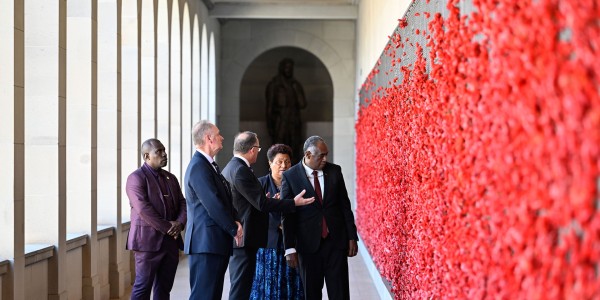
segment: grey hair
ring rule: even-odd
[[[303,147],[303,151],[305,154],[308,150],[309,151],[313,154],[317,154],[317,145],[320,143],[325,143],[324,139],[319,136],[310,136],[305,142]]]
[[[248,131],[247,131],[240,133],[235,137],[234,142],[234,146],[233,150],[234,154],[245,154],[249,152],[257,141],[258,140],[257,135],[256,133]]]
[[[192,129],[192,137],[194,144],[195,145],[199,146],[203,146],[204,144],[204,138],[211,133],[211,130],[215,125],[206,120],[201,120],[194,125]]]

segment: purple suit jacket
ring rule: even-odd
[[[166,209],[163,197],[156,179],[153,174],[143,166],[138,169],[128,176],[126,184],[126,192],[130,201],[131,211],[131,227],[128,236],[126,248],[130,250],[139,251],[159,251],[164,238],[173,238],[166,233],[171,227],[170,221],[177,221],[185,226],[187,220],[186,201],[183,195],[177,178],[172,174],[163,170],[168,179],[166,180],[172,194],[175,205],[175,215],[178,217],[174,220],[168,220],[166,217]],[[183,241],[180,235],[177,240],[179,248],[183,250]]]

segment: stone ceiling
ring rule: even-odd
[[[338,19],[355,20],[357,16],[358,6],[359,0],[201,0],[209,9],[210,16],[224,20],[227,19],[323,19],[327,20]]]

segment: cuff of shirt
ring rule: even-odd
[[[296,249],[294,248],[288,248],[290,249],[286,249],[285,252],[285,256],[288,256],[290,254],[296,253]]]

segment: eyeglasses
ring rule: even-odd
[[[261,147],[257,146],[252,146],[252,148],[258,148],[258,152],[262,151],[261,150]]]

